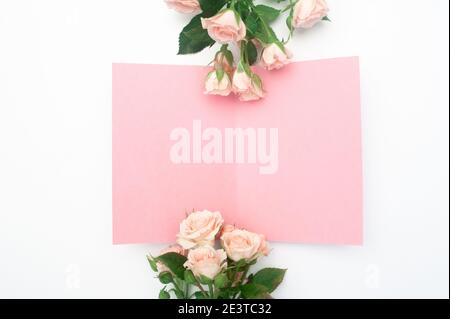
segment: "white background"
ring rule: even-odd
[[[146,252],[159,252],[160,245],[138,245],[112,246],[111,239],[111,67],[112,62],[182,64],[206,64],[211,59],[212,51],[193,56],[176,56],[178,33],[188,18],[167,9],[162,0],[44,0],[40,1],[0,0],[0,297],[102,297],[155,298],[159,286],[145,260]],[[271,256],[263,260],[263,264],[289,268],[285,282],[274,295],[278,298],[449,297],[449,238],[448,59],[448,1],[376,0],[329,0],[331,23],[323,23],[310,31],[297,33],[290,46],[298,60],[358,55],[361,62],[364,156],[365,242],[363,247],[274,244]]]

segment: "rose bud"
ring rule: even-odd
[[[238,68],[235,72],[233,76],[233,92],[238,95],[241,101],[251,101],[258,100],[264,97],[264,92],[262,87],[262,83],[260,79],[257,75],[253,73],[249,74],[240,68]]]
[[[222,69],[217,69],[219,70],[214,70],[208,73],[205,82],[205,89],[204,93],[207,94],[213,95],[228,96],[232,91],[232,86],[230,78],[228,74]]]
[[[222,69],[227,73],[231,75],[233,72],[233,56],[230,50],[225,50],[223,51],[218,51],[216,55],[214,61],[214,65],[215,69]]]
[[[273,43],[263,49],[260,63],[265,69],[270,70],[279,69],[286,65],[290,63],[290,59],[292,58],[292,54],[289,49],[280,44]]]
[[[200,5],[198,0],[165,0],[166,3],[168,7],[177,11],[181,13],[185,13],[190,14],[202,12],[201,11]]]
[[[302,0],[297,2],[294,8],[292,23],[295,28],[309,28],[311,27],[327,15],[328,11],[328,7],[325,0]]]

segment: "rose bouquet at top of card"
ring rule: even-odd
[[[263,235],[250,232],[231,225],[224,225],[224,220],[219,212],[203,211],[191,212],[180,224],[180,231],[177,237],[177,245],[170,246],[163,250],[159,256],[155,257],[149,255],[147,258],[153,271],[157,273],[158,278],[164,286],[159,293],[159,298],[166,299],[173,297],[180,299],[256,299],[271,298],[270,294],[274,291],[283,280],[286,270],[275,268],[265,268],[251,275],[250,269],[257,261],[259,257],[268,255],[269,251],[268,245]],[[220,245],[216,242],[219,238]]]
[[[164,0],[169,7],[182,13],[195,15],[189,23],[184,27],[179,36],[179,54],[187,54],[196,53],[217,43],[221,45],[215,56],[213,63],[213,69],[207,74],[205,82],[205,93],[214,95],[227,96],[234,92],[242,101],[257,100],[264,97],[265,93],[262,81],[251,66],[258,64],[268,70],[279,69],[290,62],[292,54],[286,45],[292,37],[295,28],[309,28],[315,25],[318,21],[327,20],[328,7],[325,0],[278,0],[264,1],[270,5],[258,3],[254,0]],[[285,39],[280,39],[270,25],[282,16],[285,20],[288,30],[288,34]],[[235,57],[230,49],[233,45],[238,52]]]

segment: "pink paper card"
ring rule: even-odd
[[[227,222],[266,235],[270,241],[334,244],[362,244],[362,178],[359,67],[358,58],[350,57],[294,63],[279,71],[260,72],[267,90],[267,97],[261,101],[248,103],[240,102],[234,97],[215,97],[202,94],[202,84],[208,68],[192,66],[113,64],[113,243],[174,242],[179,223],[188,211],[206,209],[221,212]]]

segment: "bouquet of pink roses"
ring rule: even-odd
[[[263,235],[254,233],[228,225],[224,225],[224,220],[219,212],[204,211],[191,212],[180,224],[180,231],[177,237],[177,244],[164,249],[158,257],[146,256],[153,271],[157,273],[160,281],[164,285],[159,294],[159,298],[168,299],[174,296],[179,299],[256,299],[271,298],[270,294],[276,289],[283,280],[286,270],[275,268],[264,268],[254,274],[250,274],[250,267],[256,263],[259,257],[268,255],[269,251],[268,245]],[[221,248],[216,249],[216,241],[219,237]]]
[[[295,28],[310,28],[321,20],[327,20],[328,7],[325,0],[271,0],[278,6],[259,4],[255,4],[256,0],[164,0],[169,7],[185,14],[196,14],[188,24],[184,27],[179,36],[179,54],[187,54],[196,53],[217,43],[221,45],[215,56],[213,63],[215,67],[208,74],[205,81],[205,94],[227,96],[233,92],[243,101],[257,100],[265,96],[261,78],[254,71],[250,66],[258,64],[268,70],[279,69],[290,62],[292,54],[286,45],[292,37]],[[286,39],[280,39],[270,25],[276,20],[284,15],[289,34]],[[238,52],[235,58],[229,47],[233,46]]]

